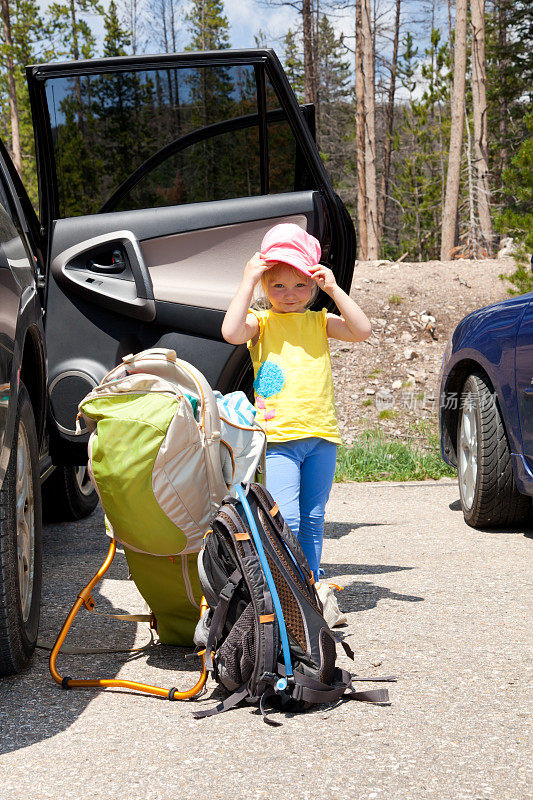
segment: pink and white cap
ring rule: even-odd
[[[281,262],[294,267],[308,277],[313,277],[309,268],[318,265],[321,255],[321,247],[318,240],[294,223],[282,223],[273,227],[267,232],[262,240],[260,254],[265,262]]]

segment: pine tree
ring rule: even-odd
[[[422,109],[415,99],[415,92],[417,85],[415,78],[418,66],[418,49],[414,45],[413,35],[409,32],[404,35],[402,43],[404,49],[398,67],[398,75],[401,84],[408,93],[408,101],[402,110],[401,119],[395,131],[396,140],[394,149],[403,153],[396,172],[394,183],[394,196],[402,208],[402,215],[399,235],[401,251],[414,254],[418,260],[422,260],[422,232],[421,203],[423,196],[423,181],[421,171],[421,150],[419,138],[420,127],[423,122]]]
[[[11,144],[11,154],[15,168],[20,175],[22,175],[22,162],[20,141],[19,116],[15,75],[14,53],[13,40],[11,26],[11,15],[8,0],[1,0],[0,7],[3,25],[4,43],[2,49],[2,53],[6,66],[6,79],[10,122]]]
[[[445,195],[445,179],[446,143],[449,132],[449,123],[444,113],[449,100],[450,75],[449,68],[448,45],[441,43],[441,34],[438,28],[432,28],[430,36],[430,46],[424,50],[425,58],[421,68],[421,74],[426,82],[426,88],[418,105],[422,128],[419,135],[421,155],[425,177],[421,206],[423,234],[423,247],[424,257],[436,258],[438,254],[438,238]]]
[[[224,12],[224,5],[223,0],[192,0],[191,7],[186,17],[191,38],[189,45],[186,49],[203,51],[208,50],[224,49],[229,47],[229,24]]]
[[[296,33],[289,28],[284,39],[284,68],[290,83],[299,103],[303,103],[305,98],[304,89],[304,72],[303,61],[298,46],[296,38]]]
[[[124,29],[119,21],[117,7],[115,0],[111,0],[108,11],[105,14],[104,22],[105,34],[103,49],[103,57],[112,57],[127,55],[127,47],[131,44],[131,40],[128,34]]]
[[[33,202],[37,204],[38,193],[33,128],[27,86],[25,78],[25,66],[30,63],[55,57],[48,39],[48,34],[36,0],[3,0],[9,11],[11,35],[11,46],[7,44],[4,27],[0,25],[0,63],[3,67],[0,71],[0,134],[13,154],[11,116],[9,107],[8,80],[9,73],[7,56],[9,51],[11,59],[11,74],[14,82],[17,111],[17,123],[20,148],[20,164],[23,181]]]
[[[56,2],[51,3],[47,11],[47,20],[56,44],[57,55],[75,60],[82,58],[91,58],[95,55],[96,41],[95,37],[88,22],[79,15],[91,13],[103,15],[103,10],[98,0],[68,0],[64,3]]]
[[[319,107],[317,141],[331,177],[336,186],[340,186],[346,177],[347,157],[346,146],[352,120],[353,109],[349,105],[351,99],[350,74],[350,63],[346,60],[342,34],[338,38],[326,15],[321,16],[318,33],[317,62],[317,96]]]
[[[493,204],[497,210],[502,210],[508,201],[512,201],[502,176],[512,157],[518,150],[527,134],[526,115],[533,98],[533,49],[530,44],[533,39],[533,16],[529,0],[492,0],[486,16],[487,97],[488,111],[489,170],[492,178]]]
[[[517,270],[509,278],[516,286],[517,290],[509,289],[510,294],[519,294],[533,290],[533,276],[529,267],[529,259],[533,250],[533,110],[525,118],[527,136],[511,160],[509,167],[504,171],[503,176],[509,199],[506,207],[496,219],[496,227],[502,234],[513,237],[519,246],[517,261]]]

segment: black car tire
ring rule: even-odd
[[[497,400],[482,374],[470,374],[464,383],[461,395],[457,432],[457,467],[461,502],[464,518],[467,524],[475,528],[513,525],[524,520],[531,511],[531,499],[518,491],[513,474],[508,441]]]
[[[8,467],[0,494],[0,675],[11,675],[20,672],[27,664],[35,648],[38,633],[42,576],[41,504],[38,443],[33,409],[25,387],[21,385],[19,394],[13,442]]]
[[[98,504],[98,494],[90,482],[86,466],[62,466],[56,468],[53,474],[45,482],[42,487],[43,495],[43,513],[46,521],[61,521],[82,519],[90,514]]]

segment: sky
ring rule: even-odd
[[[225,0],[224,7],[230,26],[230,38],[231,46],[235,48],[255,47],[254,35],[260,30],[266,35],[268,45],[274,47],[280,56],[283,51],[283,39],[289,28],[295,28],[298,23],[298,14],[291,6],[268,7],[259,0]],[[338,31],[344,30],[350,36],[353,23],[348,20],[353,19],[353,12],[346,16],[344,20],[336,15],[330,17],[332,23]],[[91,22],[91,26],[95,31],[100,46],[103,36],[103,28],[102,21],[93,15],[83,15]],[[187,44],[188,34],[184,26],[182,35],[181,50]],[[44,10],[50,5],[50,0],[39,0],[40,7]],[[109,6],[109,0],[101,0],[104,10]],[[154,52],[153,47],[145,52]]]
[[[254,36],[259,30],[263,33],[268,46],[273,47],[282,61],[284,53],[284,38],[289,28],[297,29],[300,15],[289,5],[269,6],[261,0],[224,0],[224,9],[230,25],[230,43],[233,48],[256,47]],[[434,8],[441,28],[447,28],[447,4],[439,0],[403,0],[402,7],[403,32],[408,29],[415,35],[415,42],[419,48],[419,55],[422,55],[429,33],[429,28],[426,15],[425,22],[419,20],[423,9]],[[351,2],[347,10],[328,11],[329,20],[338,35],[343,32],[347,46],[353,49],[354,41],[354,10],[355,2]],[[394,0],[374,0],[374,6],[381,25],[392,24],[394,15]],[[103,19],[94,15],[85,15],[96,35],[98,47],[101,48],[103,37]],[[189,35],[184,21],[178,39],[178,49],[183,51],[188,41]],[[386,57],[389,44],[383,38],[379,44],[378,54]],[[148,53],[157,52],[157,44],[148,42],[142,51]],[[43,11],[50,4],[51,0],[38,0]],[[419,81],[415,96],[423,92],[423,82]],[[405,93],[400,86],[397,90],[397,98],[401,99]],[[353,53],[347,52],[346,58],[353,64]],[[101,0],[102,5],[106,10],[110,0]],[[116,0],[120,10],[121,0]],[[183,8],[187,6],[186,0],[183,0]]]

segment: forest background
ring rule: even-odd
[[[242,6],[245,19],[267,20],[267,25],[239,36],[238,46],[269,46],[277,50],[299,102],[315,103],[318,146],[334,185],[356,222],[359,259],[421,260],[493,256],[502,236],[511,236],[527,250],[533,251],[533,48],[533,14],[530,0],[330,0],[257,0]],[[145,53],[228,48],[235,45],[223,0],[112,0],[104,6],[96,0],[59,0],[41,5],[35,0],[0,0],[3,21],[0,27],[0,134],[35,203],[37,199],[34,142],[24,68],[28,64],[56,60]],[[531,289],[530,272],[523,267],[518,289]],[[275,28],[288,21],[283,34],[269,29],[268,19],[276,20]]]

